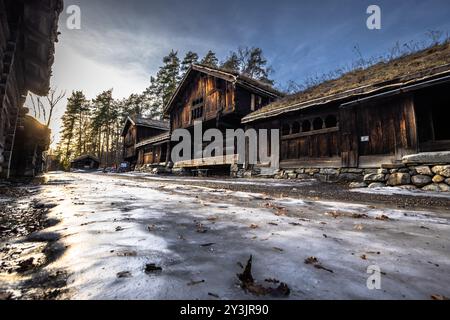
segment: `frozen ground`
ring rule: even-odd
[[[450,211],[430,208],[426,211],[401,209],[394,204],[390,206],[300,199],[277,194],[275,183],[295,187],[295,182],[257,181],[236,181],[236,183],[263,183],[266,192],[255,193],[180,184],[178,179],[164,178],[138,179],[131,175],[121,177],[102,174],[61,173],[48,175],[49,180],[36,197],[58,205],[50,210],[50,217],[60,220],[59,224],[33,235],[39,238],[56,238],[59,246],[66,249],[53,262],[45,266],[45,270],[65,270],[69,276],[67,283],[67,293],[61,298],[84,299],[237,299],[272,298],[268,296],[257,297],[241,289],[236,273],[240,273],[249,256],[253,255],[253,276],[261,285],[270,286],[264,279],[276,279],[287,284],[291,290],[288,299],[428,299],[433,295],[450,296]],[[368,290],[366,283],[368,277],[367,268],[374,265],[381,269],[381,290]],[[304,262],[310,257],[317,257],[320,269]],[[145,272],[146,266],[151,264],[163,270]],[[0,276],[0,287],[7,287],[6,278]]]

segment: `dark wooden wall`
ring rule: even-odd
[[[191,110],[195,102],[201,100],[201,104],[196,104],[196,107],[203,107],[203,117],[197,120],[207,121],[216,118],[218,112],[227,113],[234,111],[234,86],[226,81],[201,73],[192,73],[191,79],[187,79],[186,84],[179,94],[175,103],[179,107],[175,107],[171,113],[171,129],[184,128],[193,125],[193,120],[191,116]]]

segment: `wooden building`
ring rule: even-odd
[[[170,125],[171,131],[182,128],[188,130],[193,133],[194,121],[201,121],[203,132],[214,127],[225,133],[225,129],[235,129],[242,128],[241,119],[246,115],[263,107],[279,98],[282,94],[268,85],[235,72],[202,65],[193,65],[186,73],[174,94],[164,108],[165,117],[170,117]],[[199,159],[200,157],[194,155],[192,149],[191,156],[192,160],[174,163],[175,167],[189,168],[222,166],[229,167],[237,162],[237,154],[227,158],[225,149],[222,157],[214,157],[207,159]]]
[[[17,132],[16,128],[24,121],[24,117],[28,110],[22,107],[29,91],[39,95],[47,95],[49,88],[49,84],[54,56],[54,44],[57,39],[58,18],[63,8],[62,0],[42,0],[38,1],[28,0],[0,0],[0,177],[9,177],[13,166],[17,167],[13,160],[18,158],[13,156],[16,136]],[[35,138],[30,136],[31,140]]]
[[[449,125],[450,103],[450,44],[446,43],[385,63],[380,63],[366,69],[353,71],[335,80],[330,80],[297,94],[284,98],[254,112],[243,118],[243,123],[251,127],[280,129],[280,169],[317,168],[368,168],[393,167],[401,162],[403,156],[422,152],[450,150],[450,129]]]
[[[50,143],[50,129],[45,125],[41,123],[33,117],[26,114],[24,117],[20,117],[16,130],[14,146],[10,168],[10,176],[22,176],[33,177],[45,171],[46,169],[46,150],[48,150]]]
[[[71,169],[88,170],[97,170],[100,166],[100,161],[97,157],[90,155],[83,155],[71,161]]]
[[[170,134],[168,130],[161,134],[151,137],[140,142],[136,144],[137,158],[137,168],[145,169],[164,168],[166,167],[170,158]]]
[[[123,141],[123,159],[130,164],[133,169],[138,163],[138,159],[141,166],[145,161],[152,162],[161,160],[162,151],[155,151],[159,148],[165,152],[167,152],[167,148],[161,148],[161,141],[153,142],[145,142],[146,140],[165,134],[169,131],[169,124],[167,121],[163,121],[138,117],[127,117],[122,133]],[[139,150],[140,152],[140,159],[139,156]]]

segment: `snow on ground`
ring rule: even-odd
[[[425,191],[418,189],[413,189],[411,190],[398,187],[383,187],[381,188],[358,188],[350,190],[354,192],[370,194],[370,193],[374,194],[393,195],[421,196],[422,197],[435,197],[446,198],[450,199],[450,192],[435,192]]]
[[[44,189],[42,197],[59,204],[51,212],[61,223],[43,232],[58,233],[67,248],[63,256],[47,268],[66,268],[71,274],[69,281],[70,297],[76,299],[215,299],[210,293],[224,299],[249,299],[258,298],[242,290],[238,284],[236,274],[242,272],[239,263],[245,264],[249,256],[253,254],[253,275],[260,283],[269,278],[275,278],[288,284],[291,289],[290,299],[391,299],[427,299],[434,294],[450,296],[450,252],[448,247],[450,238],[450,216],[446,213],[411,211],[337,202],[311,201],[288,198],[273,198],[269,195],[181,185],[167,178],[143,180],[124,179],[101,174],[59,174],[49,175],[49,183]],[[381,290],[369,290],[366,285],[368,277],[367,268],[372,265],[380,266],[382,273]],[[324,270],[303,262],[310,256],[317,257]],[[162,271],[145,273],[147,263],[162,267]]]

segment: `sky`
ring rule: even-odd
[[[215,52],[220,60],[224,60],[231,50],[235,50],[240,46],[260,47],[275,72],[271,76],[281,88],[290,80],[300,83],[311,76],[324,74],[350,64],[357,59],[354,48],[358,46],[363,57],[367,58],[388,52],[397,43],[428,40],[427,31],[439,30],[450,34],[450,0],[395,0],[326,0],[322,1],[284,0],[271,1],[261,0],[157,0],[64,0],[65,9],[59,20],[60,39],[57,44],[51,84],[53,88],[66,91],[68,97],[73,90],[82,90],[88,98],[93,98],[100,92],[112,88],[114,98],[126,97],[133,93],[140,93],[148,86],[150,77],[156,73],[164,56],[173,49],[178,52],[180,60],[188,50],[196,51],[201,57],[210,49]],[[381,8],[381,30],[369,30],[366,25],[368,6],[374,4]],[[65,11],[70,5],[78,5],[81,11],[81,30],[67,29],[67,21],[70,15]],[[51,127],[54,135],[54,141],[58,142],[61,119],[67,101],[63,100],[58,107]]]

